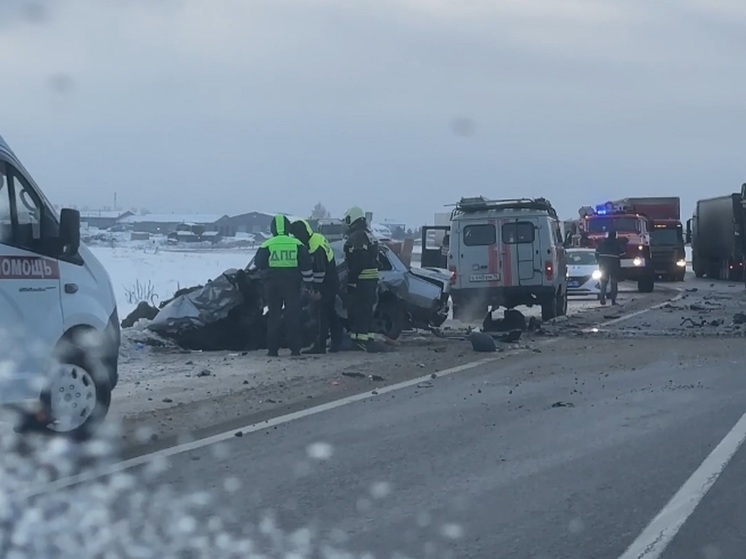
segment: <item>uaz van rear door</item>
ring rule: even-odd
[[[529,219],[514,218],[501,220],[501,237],[503,246],[504,262],[509,261],[515,272],[511,274],[515,281],[514,285],[534,285],[541,282],[542,265],[540,236],[538,228],[533,220]]]
[[[457,282],[458,287],[464,289],[472,288],[497,287],[502,285],[501,258],[498,248],[498,222],[494,219],[486,220],[460,220],[452,223],[452,234],[458,238],[458,243],[452,247],[451,252],[458,262],[457,271],[458,275]]]

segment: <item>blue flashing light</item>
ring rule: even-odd
[[[607,201],[607,203],[595,206],[595,211],[596,215],[603,216],[609,215],[614,213],[616,209],[617,209],[613,203]]]

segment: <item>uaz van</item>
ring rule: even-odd
[[[567,304],[566,254],[563,246],[560,225],[555,210],[546,199],[489,200],[481,197],[462,198],[451,213],[448,265],[451,272],[453,311],[455,319],[469,321],[484,318],[488,309],[494,310],[501,306],[511,309],[519,305],[541,305],[543,320],[566,314]]]
[[[75,210],[63,208],[59,216],[4,140],[0,136],[0,351],[0,405],[21,411],[24,422],[20,429],[34,428],[85,439],[108,412],[112,390],[117,383],[117,369],[120,334],[115,298],[109,277],[101,264],[80,241],[80,214]]]

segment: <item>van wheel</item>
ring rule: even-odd
[[[545,298],[544,298],[541,304],[542,316],[542,321],[547,321],[557,317],[558,305],[556,296],[551,295]]]
[[[386,300],[379,303],[374,314],[374,331],[383,334],[388,338],[394,340],[398,339],[405,327],[405,315],[399,303],[392,300]]]
[[[566,294],[561,294],[561,293],[557,295],[556,302],[556,316],[565,316],[567,313],[568,303],[568,299]]]
[[[638,281],[638,292],[643,293],[650,293],[654,291],[654,285],[655,281],[653,275],[648,275]]]
[[[52,374],[48,388],[41,394],[41,402],[49,418],[44,428],[48,433],[62,435],[80,441],[90,438],[106,417],[111,403],[111,390],[109,376],[102,365],[95,365],[93,359],[89,358],[80,349],[61,359]]]

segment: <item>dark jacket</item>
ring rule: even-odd
[[[623,244],[618,238],[606,238],[599,243],[596,249],[596,255],[599,266],[602,270],[616,271],[620,269],[621,265],[621,258],[625,253]]]
[[[313,231],[309,223],[305,220],[299,220],[292,223],[291,228],[292,235],[297,238],[308,248],[312,261],[314,284],[318,285],[326,283],[336,285],[338,280],[337,273],[337,267],[333,252],[329,243],[326,238],[322,235]]]
[[[290,234],[290,222],[286,217],[277,215],[272,221],[271,226],[272,237],[263,243],[257,251],[255,258],[255,264],[257,269],[265,271],[270,277],[296,277],[302,280],[308,287],[313,283],[312,259],[305,245],[299,240]]]
[[[354,284],[359,280],[378,280],[378,255],[379,247],[378,242],[368,229],[365,221],[361,220],[350,225],[344,246],[348,275],[347,284]]]

